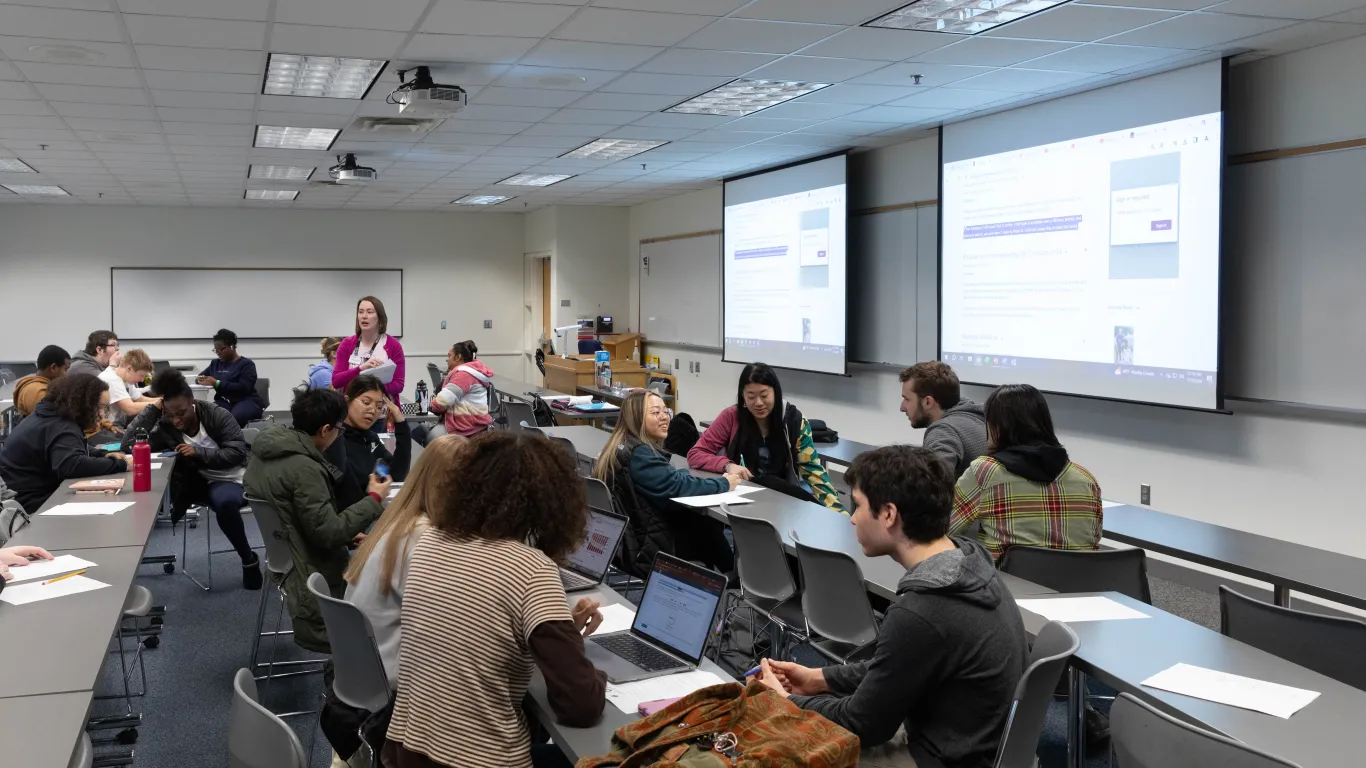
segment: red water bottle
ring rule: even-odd
[[[147,432],[140,428],[136,434],[133,450],[133,492],[147,492],[151,490],[151,455]]]

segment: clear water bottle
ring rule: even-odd
[[[424,381],[419,381],[416,386],[415,395],[415,401],[418,407],[418,413],[425,414],[428,412],[429,398],[427,383]]]

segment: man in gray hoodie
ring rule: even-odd
[[[889,555],[907,569],[881,626],[870,661],[814,669],[787,662],[762,660],[760,682],[791,698],[799,707],[819,713],[861,738],[861,766],[935,768],[990,768],[1011,707],[1014,690],[1028,662],[1028,639],[1017,607],[982,546],[969,539],[947,537],[954,486],[943,461],[924,447],[886,446],[860,455],[847,472],[855,507],[851,520],[864,553],[871,557]]]
[[[914,429],[926,429],[922,442],[922,446],[932,451],[945,463],[955,480],[963,474],[972,462],[987,451],[988,443],[983,407],[974,401],[960,396],[960,381],[950,366],[936,361],[919,363],[902,371],[899,377],[902,384],[901,412],[905,413]]]
[[[119,353],[119,341],[117,335],[108,330],[98,330],[89,334],[87,343],[84,349],[72,356],[67,374],[87,374],[98,377]]]

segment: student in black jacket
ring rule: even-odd
[[[162,398],[161,405],[148,406],[127,428],[122,445],[124,451],[130,451],[140,431],[146,431],[152,451],[174,451],[179,454],[170,483],[173,520],[179,520],[192,505],[204,505],[213,510],[219,527],[241,559],[244,589],[261,589],[262,577],[258,557],[249,544],[241,514],[245,502],[242,482],[249,451],[240,427],[231,412],[215,404],[196,400],[182,373],[174,369],[165,369],[154,377],[151,388]]]
[[[35,514],[65,480],[121,473],[131,469],[131,463],[121,454],[93,455],[84,438],[84,431],[95,426],[109,404],[108,385],[96,377],[85,374],[68,374],[53,382],[45,399],[39,402],[33,413],[24,419],[6,441],[0,455],[0,476],[27,512]]]
[[[871,557],[888,555],[907,568],[879,631],[874,654],[870,661],[815,669],[788,662],[762,660],[761,682],[787,696],[802,709],[815,711],[859,736],[863,747],[859,765],[880,768],[913,765],[924,768],[991,768],[1010,709],[1014,690],[1027,664],[1027,638],[1019,611],[984,548],[974,540],[947,537],[953,494],[953,479],[946,464],[929,449],[902,445],[883,447],[859,456],[845,474],[856,506],[851,520],[864,553]]]
[[[344,394],[347,404],[345,427],[340,439],[333,442],[324,455],[342,474],[335,490],[339,506],[345,508],[364,498],[377,462],[382,460],[388,465],[390,477],[397,482],[403,482],[410,469],[412,448],[411,431],[402,411],[386,395],[383,384],[377,377],[362,375],[352,380],[347,386]],[[386,448],[380,435],[371,429],[385,415],[395,426],[395,448],[392,453]]]

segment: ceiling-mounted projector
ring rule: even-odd
[[[436,84],[432,79],[428,66],[417,66],[413,79],[405,82],[404,78],[409,70],[399,70],[398,74],[402,84],[390,94],[386,102],[400,105],[400,114],[405,117],[430,118],[446,118],[462,110],[467,105],[468,97],[466,92],[458,86]]]
[[[378,176],[377,171],[372,168],[358,165],[356,155],[348,152],[344,157],[338,156],[339,164],[328,168],[329,176],[340,184],[365,184],[376,180]]]

